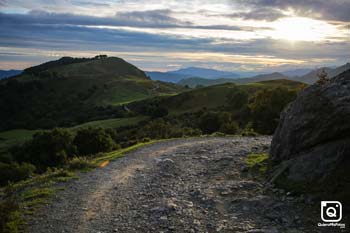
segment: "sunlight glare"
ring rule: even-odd
[[[325,22],[308,18],[302,17],[289,17],[291,18],[286,18],[276,21],[273,26],[274,30],[272,31],[270,36],[277,39],[284,39],[292,41],[320,41],[332,36],[337,33],[337,29],[333,26]]]

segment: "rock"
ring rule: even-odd
[[[295,101],[288,106],[281,115],[280,122],[273,138],[270,152],[272,161],[277,165],[276,171],[280,172],[274,180],[278,183],[279,178],[283,179],[283,183],[295,188],[305,188],[324,192],[331,191],[335,193],[341,190],[334,190],[335,187],[346,187],[350,190],[348,179],[348,171],[350,168],[350,77],[350,69],[331,80],[330,82],[323,85],[316,84],[309,87],[302,91],[298,96]],[[336,186],[332,183],[336,181]]]

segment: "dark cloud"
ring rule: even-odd
[[[242,4],[252,6],[257,9],[262,7],[263,8],[269,7],[270,8],[285,10],[292,9],[299,15],[309,17],[320,18],[328,20],[334,20],[339,21],[350,22],[350,4],[349,0],[234,0],[234,2],[238,2]]]
[[[163,9],[165,10],[159,10],[141,11],[137,11],[125,12],[117,13],[115,17],[117,19],[116,20],[132,22],[149,23],[155,24],[158,25],[178,25],[176,26],[185,25],[191,25],[189,24],[191,23],[182,21],[170,16],[172,12],[168,9]]]
[[[112,5],[105,3],[94,2],[78,1],[74,1],[73,4],[76,5],[80,6],[97,7],[109,7]]]
[[[261,7],[263,8],[254,9],[248,12],[240,12],[228,15],[226,16],[234,18],[240,18],[248,20],[257,20],[274,21],[280,18],[286,17],[285,16],[285,14],[284,14],[279,10],[272,8],[265,8]]]
[[[154,34],[128,31],[123,30],[99,28],[95,28],[65,24],[41,24],[37,23],[25,24],[26,23],[16,24],[15,28],[12,24],[4,24],[0,17],[2,31],[0,31],[0,47],[20,47],[31,48],[73,50],[77,49],[86,50],[96,49],[101,50],[108,50],[113,49],[113,47],[126,50],[131,48],[150,47],[159,49],[172,47],[172,46],[185,49],[210,43],[211,39],[198,39],[194,40]]]
[[[182,21],[170,16],[171,12],[170,10],[154,10],[152,11],[135,11],[118,13],[113,17],[99,17],[83,15],[79,15],[64,13],[51,13],[43,11],[32,11],[28,14],[8,14],[0,13],[0,25],[28,25],[32,24],[49,25],[71,25],[94,26],[112,26],[121,27],[125,26],[143,28],[181,28],[196,29],[219,30],[252,31],[258,29],[269,29],[265,27],[258,28],[256,27],[244,27],[224,25],[205,25],[207,26],[195,25],[186,21]]]
[[[339,57],[348,57],[348,51],[343,48],[349,48],[349,43],[334,43],[329,42],[323,43],[305,42],[301,42],[291,47],[289,43],[284,43],[279,40],[267,39],[261,39],[244,41],[231,39],[195,38],[182,38],[177,36],[152,34],[150,33],[136,32],[118,29],[94,28],[67,24],[19,23],[14,24],[6,23],[0,18],[0,25],[2,29],[0,32],[0,47],[29,48],[40,49],[50,51],[99,51],[114,51],[137,52],[149,51],[170,52],[187,52],[194,53],[200,51],[206,52],[235,54],[255,56],[256,55],[266,55],[291,59],[316,58]],[[322,50],[318,49],[322,46]]]

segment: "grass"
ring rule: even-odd
[[[139,143],[132,146],[115,151],[107,153],[100,157],[96,158],[91,163],[97,166],[102,166],[107,163],[123,156],[124,156],[124,154],[131,152],[141,147],[148,145],[154,144],[154,143],[167,140],[168,139],[163,139],[165,140],[155,140],[147,142]]]
[[[14,129],[16,130],[3,131],[5,132],[0,132],[0,154],[6,152],[8,148],[13,147],[11,146],[19,145],[32,138],[32,137],[35,133],[41,131],[39,130],[32,130],[18,129]]]
[[[245,161],[249,169],[252,173],[256,173],[265,174],[267,170],[267,163],[270,155],[263,153],[260,154],[252,154],[248,155]]]
[[[89,122],[82,124],[69,128],[70,129],[73,131],[75,131],[81,128],[88,127],[92,127],[111,128],[116,128],[122,126],[136,125],[139,122],[147,119],[147,117],[143,116],[136,116],[138,117],[124,118],[117,118],[104,120],[94,121]]]
[[[53,170],[49,169],[45,174],[35,176],[31,179],[16,183],[17,184],[11,184],[0,190],[1,196],[10,196],[0,201],[0,223],[0,232],[6,232],[11,233],[24,231],[25,225],[25,217],[34,213],[41,205],[48,203],[58,188],[55,187],[56,183],[65,182],[71,179],[78,178],[75,174],[66,170],[60,169],[55,169]]]

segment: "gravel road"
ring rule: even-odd
[[[84,232],[101,233],[120,232],[124,233],[145,232],[247,232],[285,233],[312,232],[318,231],[309,231],[305,222],[302,217],[305,205],[303,200],[288,195],[279,190],[269,187],[261,180],[254,179],[246,172],[244,159],[249,153],[266,152],[271,141],[270,137],[210,137],[206,138],[180,139],[156,143],[136,150],[102,168],[80,175],[80,179],[69,181],[66,185],[65,190],[59,191],[49,205],[45,206],[32,217],[27,228],[27,232],[38,233],[65,232],[80,233]],[[316,225],[312,225],[312,229],[317,229]]]

